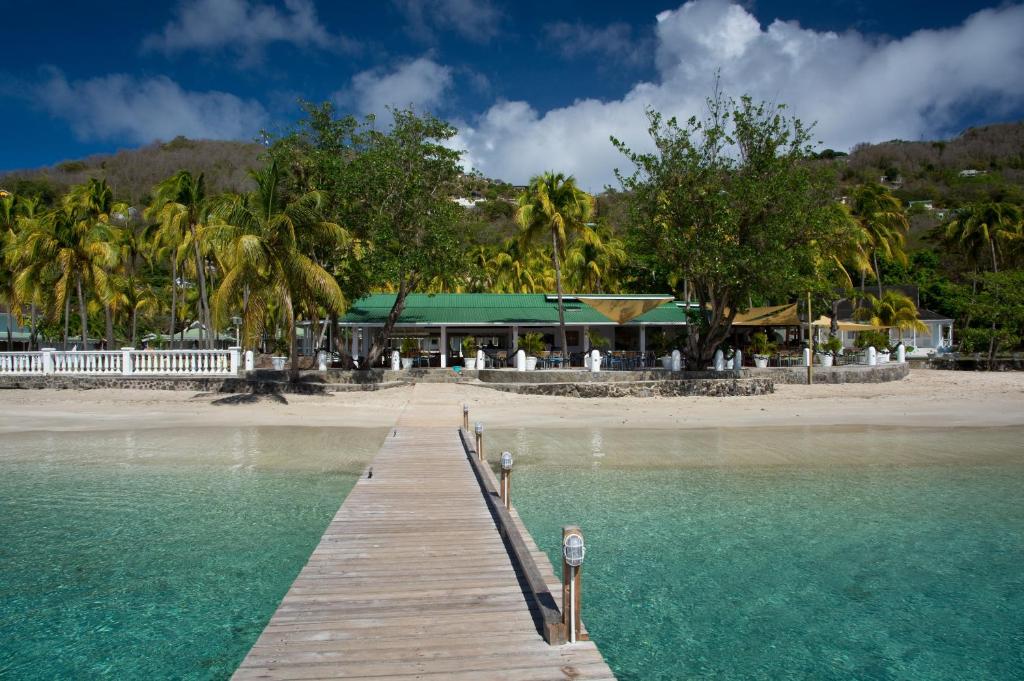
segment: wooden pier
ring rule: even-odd
[[[560,598],[562,587],[545,554],[539,551],[514,512],[497,516],[487,479],[480,479],[481,467],[473,464],[456,428],[396,427],[338,511],[309,560],[233,678],[238,679],[326,679],[524,681],[615,678],[592,641],[550,646],[541,633],[547,620],[549,637],[554,593]],[[537,580],[551,592],[537,597]]]

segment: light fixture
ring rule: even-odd
[[[563,543],[563,557],[567,565],[573,567],[577,567],[581,565],[585,556],[585,547],[582,535],[576,533],[572,533],[565,536]]]
[[[502,453],[500,461],[502,470],[508,471],[512,469],[513,465],[513,457],[511,452],[506,451]]]

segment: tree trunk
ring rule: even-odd
[[[87,305],[83,294],[81,276],[79,275],[76,280],[76,287],[80,308],[80,314],[82,333],[83,350],[88,350],[88,332]]]
[[[69,335],[71,296],[67,294],[66,287],[65,289],[64,322],[63,345],[62,350],[67,352],[67,346]]]
[[[172,252],[172,297],[170,314],[169,343],[170,349],[174,349],[174,337],[176,320],[177,298],[177,275],[176,258]]]
[[[990,371],[994,369],[994,365],[996,333],[996,319],[993,318],[990,331],[991,331],[989,349],[988,366]],[[997,275],[998,271],[994,238],[990,238],[989,242],[990,244],[993,268],[993,273]]]
[[[395,301],[382,329],[379,334],[375,336],[366,359],[365,368],[374,368],[384,349],[384,343],[389,338],[394,327],[404,308],[408,294],[415,286],[416,280],[414,276],[408,280],[404,275],[400,278],[398,290]]]
[[[289,356],[290,360],[289,373],[290,382],[297,382],[299,378],[298,347],[297,341],[296,320],[295,312],[290,298],[286,300],[289,327],[288,331],[289,335]]]
[[[843,299],[832,300],[831,307],[831,313],[830,332],[829,330],[830,337],[837,337],[838,333],[838,308]]]
[[[205,269],[197,238],[196,226],[190,223],[190,229],[192,236],[193,247],[199,285],[199,300],[198,309],[200,320],[200,324],[205,327],[205,336],[207,340],[207,346],[210,350],[214,348],[214,340],[212,336],[212,326],[206,290],[206,280]]]
[[[881,273],[878,264],[877,258],[877,254],[873,253],[873,259],[875,274],[877,280],[878,290],[878,296],[880,300],[883,296],[882,289],[882,282]]]
[[[108,350],[115,350],[115,343],[113,321],[113,315],[109,305],[104,305],[105,321],[106,343]]]
[[[30,304],[30,341],[29,350],[38,350],[38,342],[36,326],[37,324],[37,315],[35,302]]]
[[[567,361],[568,357],[567,338],[564,315],[563,296],[558,255],[557,233],[552,229],[552,237],[553,247],[552,258],[555,271],[557,300],[561,347],[561,352],[563,359]]]
[[[131,341],[130,346],[137,349],[137,307],[133,307],[131,318]]]

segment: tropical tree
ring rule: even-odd
[[[205,330],[208,347],[214,347],[215,340],[207,288],[207,270],[205,246],[203,242],[204,229],[208,222],[212,204],[206,190],[205,178],[202,173],[196,176],[183,169],[155,187],[153,200],[147,212],[148,216],[160,222],[157,239],[166,246],[166,255],[172,259],[172,307],[170,335],[174,336],[174,326],[179,256],[191,251],[194,269],[199,288],[197,303],[197,318]]]
[[[902,203],[883,186],[874,182],[856,187],[851,196],[851,213],[860,224],[868,240],[866,248],[874,265],[874,271],[878,288],[878,297],[882,297],[882,278],[878,263],[879,254],[905,265],[907,261],[905,250],[905,238],[909,228],[909,223]],[[864,293],[864,274],[867,270],[861,269],[861,292]]]
[[[947,242],[960,250],[978,266],[986,256],[990,259],[992,272],[999,272],[1000,251],[1009,243],[1021,240],[1024,229],[1024,214],[1020,206],[1008,203],[980,203],[972,204],[957,212],[945,227],[945,237]]]
[[[608,231],[587,223],[581,230],[567,251],[565,258],[566,279],[571,289],[581,293],[613,293],[618,288],[617,273],[628,261],[628,256],[623,242]]]
[[[551,260],[554,271],[557,297],[561,348],[563,354],[568,352],[564,313],[562,280],[560,263],[564,256],[567,242],[585,227],[592,217],[594,209],[594,200],[591,195],[578,188],[574,178],[561,173],[547,172],[532,178],[526,191],[519,197],[516,219],[521,228],[520,238],[524,245],[539,240],[549,241],[551,248]]]
[[[613,138],[613,142],[637,168],[634,175],[618,177],[630,195],[631,241],[639,264],[651,272],[686,282],[698,305],[691,311],[685,346],[689,366],[705,367],[727,334],[737,313],[749,305],[755,295],[760,299],[789,299],[795,291],[805,290],[824,249],[834,249],[833,186],[829,178],[806,162],[813,152],[809,130],[798,119],[786,117],[782,107],[755,103],[747,96],[737,102],[718,94],[708,100],[708,116],[703,120],[692,118],[684,125],[648,110],[653,152],[637,153]]]
[[[899,341],[902,342],[903,332],[913,330],[924,332],[928,331],[927,326],[920,321],[918,310],[913,300],[905,294],[891,290],[886,292],[879,298],[868,293],[867,300],[867,305],[856,310],[855,317],[868,322],[874,326],[893,328],[897,329]]]
[[[207,229],[227,270],[212,300],[214,318],[218,325],[223,324],[234,310],[241,310],[244,328],[244,344],[254,348],[262,337],[267,324],[269,311],[276,305],[283,316],[283,326],[288,336],[292,378],[299,376],[296,313],[302,313],[309,319],[316,319],[321,305],[331,312],[344,310],[346,302],[338,283],[330,273],[306,254],[300,243],[303,237],[327,244],[345,244],[351,237],[339,225],[322,220],[319,211],[323,196],[315,191],[288,201],[281,185],[281,174],[275,161],[268,168],[250,173],[258,188],[247,195],[226,197],[217,209],[218,221]]]

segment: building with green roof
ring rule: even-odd
[[[490,294],[486,293],[438,294],[409,294],[392,334],[392,345],[396,348],[407,338],[414,339],[423,355],[429,357],[433,365],[448,366],[453,358],[460,356],[463,338],[472,337],[489,355],[506,358],[516,349],[520,335],[533,332],[540,333],[549,349],[559,352],[557,295],[551,294]],[[590,336],[601,336],[611,350],[646,352],[649,335],[659,330],[675,336],[686,324],[686,304],[668,295],[610,295],[570,294],[563,296],[569,353],[582,353],[590,349]],[[375,330],[383,327],[395,301],[395,293],[378,293],[356,300],[338,324],[349,331],[352,356],[366,356]]]

